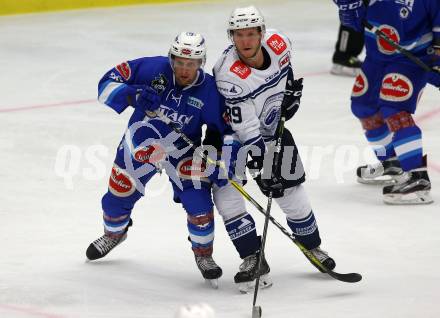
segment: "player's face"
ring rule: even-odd
[[[244,58],[251,58],[255,57],[257,53],[260,48],[262,37],[261,31],[257,28],[246,28],[248,29],[233,30],[233,40],[236,48],[239,54]]]
[[[196,78],[198,70],[201,65],[201,60],[195,59],[191,59],[179,57],[174,57],[173,61],[173,65],[175,76],[177,83],[181,86],[185,86],[189,85],[194,82]]]

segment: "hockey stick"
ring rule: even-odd
[[[429,66],[419,58],[414,55],[409,51],[404,48],[394,41],[386,34],[382,31],[376,27],[374,26],[366,20],[364,20],[363,23],[366,28],[388,43],[390,45],[398,51],[404,55],[410,60],[419,66],[424,70],[427,72],[433,72],[440,73],[440,70],[438,69],[433,68]]]
[[[265,215],[264,230],[263,228],[262,240],[258,262],[257,275],[254,292],[252,314],[252,318],[261,318],[262,314],[262,310],[261,306],[256,306],[256,302],[259,288],[259,283],[261,275],[260,269],[264,255],[266,239],[267,237],[268,226],[270,215],[273,197],[273,190],[270,190],[268,198],[268,202]],[[279,155],[281,151],[282,142],[282,138],[284,130],[284,125],[286,120],[285,115],[285,108],[282,102],[281,109],[281,117],[276,130],[276,140],[275,149],[272,167],[271,176],[274,177],[274,173],[277,171],[279,163]],[[293,73],[289,71],[288,76],[289,81],[289,77],[293,82]]]
[[[271,216],[269,216],[269,220],[284,234],[301,250],[309,261],[326,273],[337,280],[350,283],[359,282],[363,277],[357,273],[351,273],[343,274],[335,272],[327,268],[310,252],[291,234],[275,219]],[[219,165],[223,169],[227,170],[225,166],[221,161],[220,163],[206,155],[199,147],[196,147],[192,140],[187,137],[179,128],[175,127],[169,118],[159,112],[155,114],[174,131],[179,134],[182,139],[196,151],[199,156],[209,164]],[[266,211],[241,185],[232,179],[228,179],[232,186],[262,214],[266,216]]]

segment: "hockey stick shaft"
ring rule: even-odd
[[[273,191],[270,191],[265,215],[265,219],[262,237],[262,241],[260,251],[258,262],[258,266],[257,275],[254,292],[253,303],[253,313],[256,312],[256,303],[259,287],[259,283],[261,275],[260,270],[265,251],[265,247],[267,236],[268,227],[273,196]],[[272,168],[271,174],[272,178],[276,172],[278,168],[279,162],[279,157],[281,150],[282,141],[282,137],[284,130],[285,118],[283,108],[281,110],[282,114],[276,130],[276,138],[275,151]],[[260,306],[259,312],[261,312],[261,308]]]
[[[410,60],[419,66],[424,70],[427,72],[435,72],[439,73],[439,71],[429,66],[419,58],[414,55],[409,51],[404,48],[394,41],[386,34],[382,31],[368,22],[369,21],[364,20],[364,24],[366,28],[388,43],[390,45],[404,55]]]

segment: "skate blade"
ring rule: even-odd
[[[248,282],[237,283],[239,291],[243,294],[247,294],[254,291],[255,287],[255,280]],[[260,289],[263,289],[271,287],[273,283],[268,273],[260,277],[259,286]]]
[[[210,285],[213,289],[218,289],[218,279],[205,279],[206,283]]]
[[[380,185],[384,186],[388,185],[392,185],[396,183],[396,179],[392,178],[394,177],[386,176],[380,176],[382,177],[372,178],[370,179],[358,177],[357,179],[358,183],[370,185]]]
[[[433,200],[431,196],[429,191],[418,191],[413,193],[407,194],[387,194],[383,196],[383,200],[386,204],[393,205],[418,205],[429,204],[433,203]]]
[[[332,69],[331,67],[330,73],[334,75],[340,76],[355,77],[359,74],[360,70],[359,68],[353,68],[340,65],[337,64],[333,64]]]

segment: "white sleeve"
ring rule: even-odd
[[[235,104],[226,101],[226,105],[228,109],[228,113],[230,116],[230,120],[231,126],[234,131],[242,143],[245,144],[254,139],[260,136],[260,121],[256,113],[256,109],[251,99],[246,99],[246,100]]]

